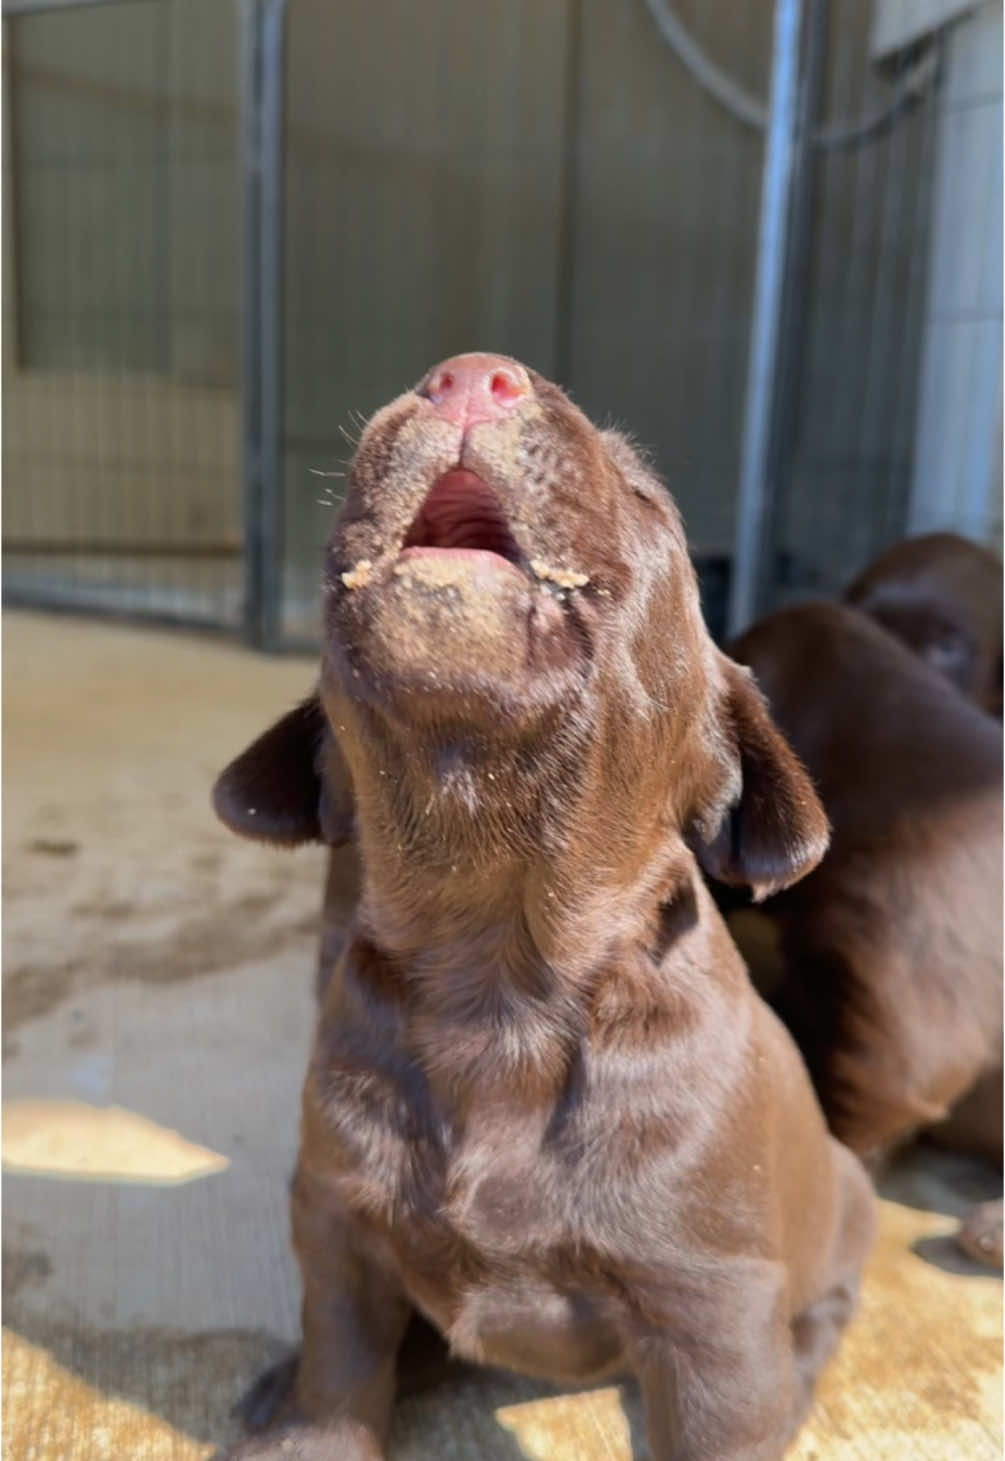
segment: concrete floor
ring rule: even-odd
[[[12,1461],[197,1461],[235,1434],[229,1406],[262,1366],[281,1355],[297,1333],[298,1282],[287,1249],[286,1184],[294,1154],[299,1088],[311,1029],[313,972],[322,864],[317,851],[280,854],[237,841],[214,821],[207,802],[211,779],[227,758],[311,686],[309,662],[269,661],[216,642],[9,612],[4,619],[4,1001],[3,1456]],[[971,1197],[994,1194],[986,1173],[961,1161],[915,1152],[891,1179],[862,1308],[792,1456],[806,1461],[990,1461],[1002,1451],[1001,1284],[957,1257],[948,1236]],[[400,1461],[432,1457],[472,1461],[628,1461],[639,1405],[629,1389],[563,1396],[528,1382],[485,1373],[399,1405],[391,1454]]]

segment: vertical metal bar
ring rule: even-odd
[[[282,149],[285,0],[243,0],[241,15],[242,174],[242,406],[245,525],[245,630],[248,641],[266,649],[277,646],[281,630],[282,547],[282,479],[281,458],[283,361],[282,320]]]
[[[756,613],[759,570],[762,561],[763,529],[769,486],[767,470],[774,394],[797,110],[802,0],[776,0],[769,119],[763,168],[757,261],[740,468],[733,568],[728,621],[729,633],[736,634]]]
[[[24,363],[20,324],[21,281],[19,271],[24,256],[20,224],[23,214],[19,202],[17,185],[20,169],[15,163],[18,155],[13,95],[16,73],[14,26],[8,19],[2,19],[2,54],[3,84],[1,96],[3,137],[3,212],[7,221],[3,233],[3,265],[7,273],[7,286],[3,303],[3,320],[4,368],[19,369]]]
[[[808,320],[813,208],[817,171],[812,135],[818,121],[827,45],[829,0],[808,0],[797,109],[796,131],[790,188],[790,207],[777,356],[776,379],[766,471],[772,487],[763,513],[761,562],[755,589],[756,607],[771,607],[770,585],[778,582],[780,547],[790,493],[802,401],[803,361]]]
[[[159,6],[151,19],[153,49],[152,68],[153,112],[151,141],[153,182],[152,212],[153,216],[150,293],[150,327],[153,338],[147,357],[149,367],[165,381],[172,382],[177,322],[174,316],[170,273],[175,222],[172,197],[173,141],[173,92],[176,84],[172,6]],[[164,416],[165,458],[148,466],[144,536],[177,542],[182,525],[177,494],[170,490],[163,505],[156,503],[155,492],[164,474],[187,469],[186,458],[191,445],[179,428],[182,405],[174,388],[165,394],[157,390],[149,374],[146,381],[150,423],[158,410]],[[190,565],[177,557],[166,557],[157,569],[136,562],[132,570],[143,583],[149,608],[161,601],[179,611],[188,587]]]
[[[261,574],[260,641],[263,648],[277,649],[281,637],[284,546],[282,440],[284,411],[283,246],[284,157],[283,146],[286,0],[264,0],[261,35],[260,185],[259,306],[260,343],[259,356],[260,382]]]
[[[894,440],[902,447],[905,478],[896,516],[889,516],[884,526],[884,540],[889,543],[907,534],[911,502],[916,403],[919,399],[921,351],[919,347],[924,320],[929,238],[928,229],[932,218],[933,178],[938,116],[938,87],[930,87],[921,104],[920,135],[914,181],[909,203],[911,215],[905,230],[909,237],[907,290],[904,314],[905,326],[900,332],[898,356],[893,365],[897,386],[894,408]],[[944,61],[943,42],[937,39],[939,72],[943,73]]]
[[[239,61],[240,71],[241,123],[240,160],[242,187],[242,225],[240,318],[241,326],[242,466],[244,485],[244,630],[249,643],[261,642],[261,597],[263,552],[262,527],[262,470],[260,440],[261,396],[260,364],[261,338],[259,283],[260,279],[261,85],[261,0],[241,0]]]

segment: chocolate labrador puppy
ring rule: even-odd
[[[446,361],[374,417],[362,435],[327,556],[320,691],[264,735],[220,776],[214,805],[234,831],[279,842],[359,839],[363,884],[356,915],[325,993],[305,1087],[291,1223],[304,1286],[302,1355],[275,1430],[239,1447],[241,1459],[382,1457],[400,1344],[413,1311],[428,1317],[460,1356],[571,1384],[634,1371],[643,1390],[654,1461],[777,1461],[805,1416],[817,1376],[851,1314],[873,1226],[872,1190],[858,1161],[828,1134],[802,1062],[783,1026],[756,996],[698,868],[769,894],[814,868],[827,846],[827,824],[803,769],[773,726],[750,676],[716,650],[705,629],[679,514],[653,473],[621,435],[596,430],[556,386],[509,358],[473,354]]]
[[[358,851],[354,839],[332,847],[328,855],[328,864],[322,906],[322,927],[316,981],[316,990],[319,1000],[323,1000],[326,989],[343,951],[348,943],[361,892],[361,869]]]
[[[937,533],[904,540],[879,557],[848,588],[844,600],[868,614],[953,683],[960,691],[1000,719],[1002,714],[1003,642],[1003,583],[1001,562],[989,549],[951,533]]]
[[[945,1142],[1002,1161],[1002,736],[1000,724],[948,688],[940,674],[863,615],[848,607],[822,603],[793,607],[762,620],[731,646],[731,654],[754,670],[775,718],[810,771],[833,828],[830,851],[821,865],[797,886],[768,900],[754,917],[769,923],[778,947],[780,983],[771,997],[803,1051],[832,1129],[849,1147],[876,1164],[915,1131],[933,1126]],[[988,1208],[963,1233],[964,1246],[987,1262],[1001,1264],[1001,1210]],[[754,921],[742,915],[729,920],[742,948],[750,950]]]

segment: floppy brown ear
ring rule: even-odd
[[[701,867],[712,878],[726,884],[749,886],[756,902],[798,881],[820,863],[829,843],[829,824],[807,772],[772,721],[765,702],[749,670],[722,656],[726,690],[723,708],[727,761],[717,794],[701,815],[694,845]]]
[[[284,846],[294,846],[311,841],[322,841],[337,847],[352,839],[354,811],[349,773],[328,728],[318,697],[314,694],[279,720],[224,769],[216,781],[212,795],[214,810],[228,828],[240,835]]]

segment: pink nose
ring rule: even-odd
[[[458,425],[466,427],[503,418],[531,391],[530,381],[524,369],[516,362],[501,356],[477,353],[471,353],[448,359],[430,371],[417,391],[432,402],[438,415]]]

